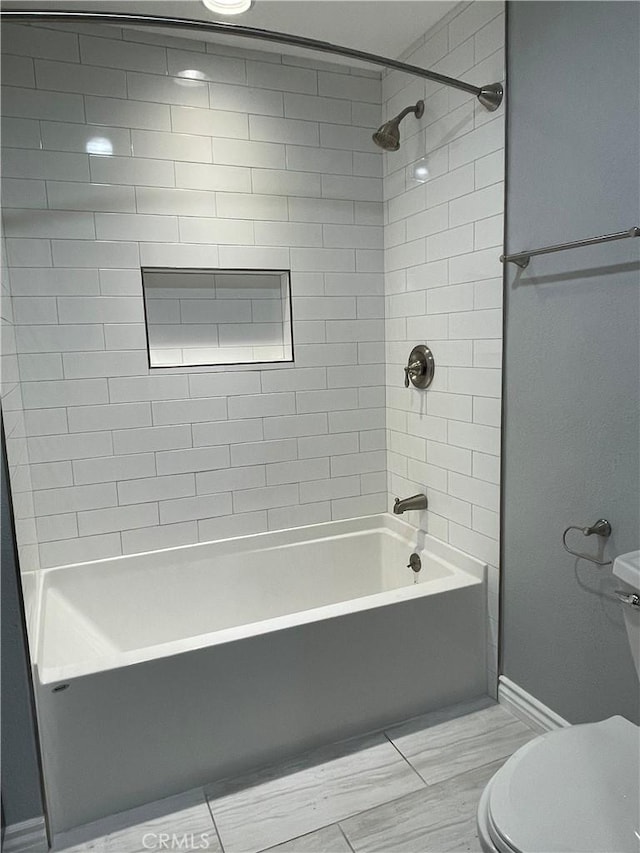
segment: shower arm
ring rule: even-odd
[[[310,49],[317,52],[334,54],[400,71],[475,95],[487,110],[494,111],[500,106],[503,96],[502,84],[494,83],[479,87],[423,68],[385,57],[315,39],[258,28],[218,21],[205,21],[163,16],[113,12],[86,12],[31,10],[0,10],[0,20],[34,23],[41,20],[49,21],[96,22],[118,25],[137,25],[186,29],[204,33],[216,33]]]

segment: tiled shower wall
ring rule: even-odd
[[[382,157],[369,138],[380,119],[381,83],[378,73],[130,31],[92,27],[72,31],[3,25],[3,205],[20,381],[33,491],[35,535],[23,524],[20,544],[23,570],[383,511],[386,505],[384,346],[382,251]],[[148,371],[140,274],[140,265],[291,269],[296,366],[282,369]]]
[[[394,497],[426,491],[430,501],[425,523],[429,533],[489,563],[489,683],[495,685],[497,664],[501,389],[502,267],[499,261],[503,239],[504,178],[504,107],[492,114],[467,94],[393,72],[383,78],[383,113],[387,119],[421,98],[425,100],[425,115],[419,122],[409,115],[403,122],[401,150],[384,155],[385,263],[388,462],[391,504]],[[402,56],[404,60],[478,85],[504,81],[504,3],[478,2],[459,6]],[[413,345],[425,342],[431,346],[436,364],[434,383],[427,392],[403,387],[403,369]],[[411,513],[406,516],[417,525],[424,524],[424,514]]]

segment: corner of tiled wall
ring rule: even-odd
[[[391,71],[383,77],[383,115],[387,119],[421,98],[425,100],[425,116],[418,122],[410,115],[401,124],[401,150],[384,155],[387,434],[390,508],[393,498],[425,490],[429,497],[426,531],[488,563],[488,683],[493,696],[497,679],[502,303],[502,270],[499,258],[503,237],[504,179],[504,108],[491,114],[471,95]],[[403,60],[478,84],[504,81],[504,2],[461,3],[410,48]],[[414,344],[429,343],[437,365],[434,381],[428,392],[403,387],[403,368]],[[406,515],[416,526],[422,522],[417,514]]]

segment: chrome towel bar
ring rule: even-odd
[[[531,257],[538,255],[573,249],[581,247],[635,237],[640,237],[640,227],[635,226],[627,230],[607,235],[603,235],[582,240],[565,243],[517,253],[501,255],[499,260],[503,263],[512,262],[523,269],[527,267]]]

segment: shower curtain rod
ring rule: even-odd
[[[488,84],[480,87],[416,66],[363,51],[301,36],[224,22],[214,21],[210,22],[162,16],[111,12],[88,12],[29,10],[2,10],[0,14],[0,19],[31,23],[41,20],[83,22],[89,21],[116,24],[124,24],[187,29],[205,33],[217,33],[305,48],[322,53],[334,54],[378,65],[403,72],[473,94],[487,110],[494,111],[500,106],[503,96],[503,86],[499,83]]]

